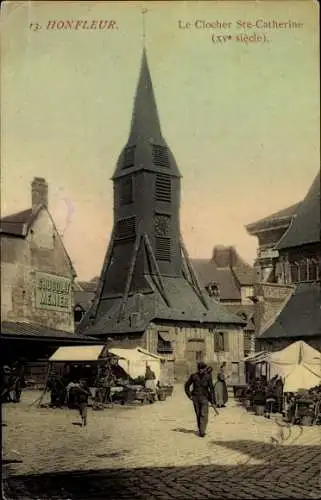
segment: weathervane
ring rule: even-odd
[[[145,14],[149,11],[145,8],[144,7],[141,11],[142,17],[142,33],[143,45],[145,48],[146,33],[145,18]]]

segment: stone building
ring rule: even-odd
[[[168,378],[180,380],[194,369],[197,361],[204,360],[215,367],[224,360],[228,362],[228,370],[231,381],[242,379],[244,350],[243,331],[244,320],[231,313],[213,297],[209,296],[199,282],[181,237],[179,216],[181,175],[173,155],[162,135],[146,53],[144,49],[128,142],[121,153],[113,176],[114,192],[114,225],[98,285],[92,305],[79,325],[79,331],[95,337],[116,339],[123,346],[141,346],[153,353],[163,355],[167,360]]]
[[[20,357],[30,360],[44,359],[54,351],[59,345],[89,342],[90,340],[74,333],[73,290],[73,285],[76,274],[74,268],[48,209],[48,185],[43,178],[35,178],[32,183],[32,208],[1,218],[1,342],[7,363]]]
[[[267,282],[256,285],[255,294],[257,302],[256,311],[257,338],[259,349],[275,350],[284,347],[295,340],[304,340],[312,346],[321,350],[321,255],[320,222],[320,174],[318,174],[303,201],[296,205],[290,221],[282,233],[278,241],[274,241],[270,251],[275,252],[272,271]]]
[[[247,233],[258,238],[257,258],[255,264],[258,274],[258,281],[266,283],[293,283],[305,280],[304,276],[313,278],[313,274],[319,276],[319,270],[320,251],[316,249],[320,220],[320,173],[318,173],[305,199],[293,205],[246,226]],[[304,214],[308,209],[312,217],[309,221]],[[291,249],[288,255],[290,259],[286,258],[286,248]],[[298,237],[298,232],[302,232],[302,238]]]
[[[244,329],[244,354],[247,355],[255,351],[255,347],[254,336],[255,338],[254,307],[253,299],[254,295],[254,286],[256,282],[256,273],[255,269],[243,260],[237,252],[235,248],[231,246],[227,247],[219,245],[214,247],[211,259],[192,259],[193,266],[203,286],[210,293],[214,294],[219,301],[230,311],[236,314],[246,322]]]

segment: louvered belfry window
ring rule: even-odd
[[[169,155],[167,147],[155,145],[153,145],[152,148],[153,158],[153,162],[155,166],[165,167],[169,168],[170,164],[169,159]]]
[[[127,205],[132,203],[133,201],[133,181],[132,176],[128,178],[124,179],[121,181],[119,194],[120,198],[120,205]]]
[[[160,201],[170,203],[171,201],[171,178],[169,175],[163,174],[157,174],[156,177],[156,191],[155,195],[156,197],[156,201]]]
[[[136,233],[136,219],[135,217],[132,217],[128,218],[122,219],[117,222],[116,237],[118,239],[124,239],[131,238],[135,237]]]
[[[123,168],[129,168],[134,166],[135,162],[135,150],[136,146],[129,146],[131,147],[127,147],[124,152],[123,163]]]
[[[171,244],[170,238],[160,237],[156,237],[156,250],[155,248],[156,259],[159,261],[165,261],[169,262],[171,259]]]

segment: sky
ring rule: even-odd
[[[147,53],[163,134],[175,157],[182,175],[181,230],[190,257],[210,259],[214,245],[234,245],[242,257],[252,265],[256,255],[257,240],[246,232],[245,225],[299,201],[304,197],[320,167],[319,62],[318,3],[307,1],[207,2],[8,2],[2,9],[1,136],[1,216],[31,207],[31,182],[34,176],[44,177],[49,185],[49,208],[80,279],[89,279],[99,274],[113,224],[113,194],[111,178],[119,155],[127,140],[142,51],[142,7],[149,9],[145,16]],[[86,21],[115,20],[115,29],[70,29],[65,21]],[[301,23],[300,27],[270,28],[262,23],[272,21]],[[215,21],[230,23],[229,27],[213,28]],[[244,35],[261,40],[245,42]],[[253,24],[244,28],[237,21]]]

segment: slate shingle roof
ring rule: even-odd
[[[83,342],[87,342],[93,340],[85,336],[79,334],[67,332],[33,324],[21,322],[1,322],[1,337],[12,337],[10,338],[18,337],[35,338],[58,339],[72,341]]]
[[[276,247],[279,250],[314,243],[321,243],[320,238],[320,228],[321,224],[320,217],[320,172],[316,177],[304,200],[299,206],[288,229]]]
[[[24,210],[1,218],[0,223],[1,233],[9,234],[11,235],[24,237],[26,233],[26,229],[30,226],[36,214],[30,207],[30,209]]]
[[[118,321],[118,313],[120,306],[120,299],[116,297],[113,299],[109,298],[106,302],[102,299],[99,306],[96,322],[94,326],[85,328],[82,333],[93,336],[111,334],[125,334],[143,332],[152,321],[157,320],[161,320],[181,322],[228,325],[243,326],[246,322],[231,312],[221,304],[211,298],[205,293],[204,295],[209,308],[208,311],[197,296],[191,285],[183,278],[178,278],[162,277],[163,284],[166,291],[166,294],[173,307],[168,307],[151,278],[152,277],[145,276],[152,290],[152,293],[146,293],[142,296],[141,303],[141,307],[137,308],[137,296],[133,295],[129,296],[126,305],[124,318]],[[131,315],[137,312],[139,308],[140,314],[134,324],[131,320]]]
[[[276,318],[272,325],[263,330],[259,337],[268,339],[289,337],[293,338],[300,337],[304,337],[321,336],[321,290],[320,283],[302,283],[297,285],[296,289]]]
[[[241,300],[241,295],[240,288],[235,277],[232,272],[231,268],[218,268],[216,264],[212,260],[206,259],[192,259],[192,264],[198,277],[203,285],[206,286],[211,282],[217,283],[220,293],[221,300]]]
[[[256,221],[245,226],[248,232],[254,234],[258,231],[268,229],[272,226],[277,224],[278,227],[283,226],[287,227],[290,223],[293,217],[300,205],[300,202],[299,202],[279,211],[265,217]]]
[[[88,311],[89,308],[95,296],[95,291],[91,292],[90,292],[83,290],[77,290],[75,291],[74,292],[74,304],[75,306],[79,305],[84,311]]]

